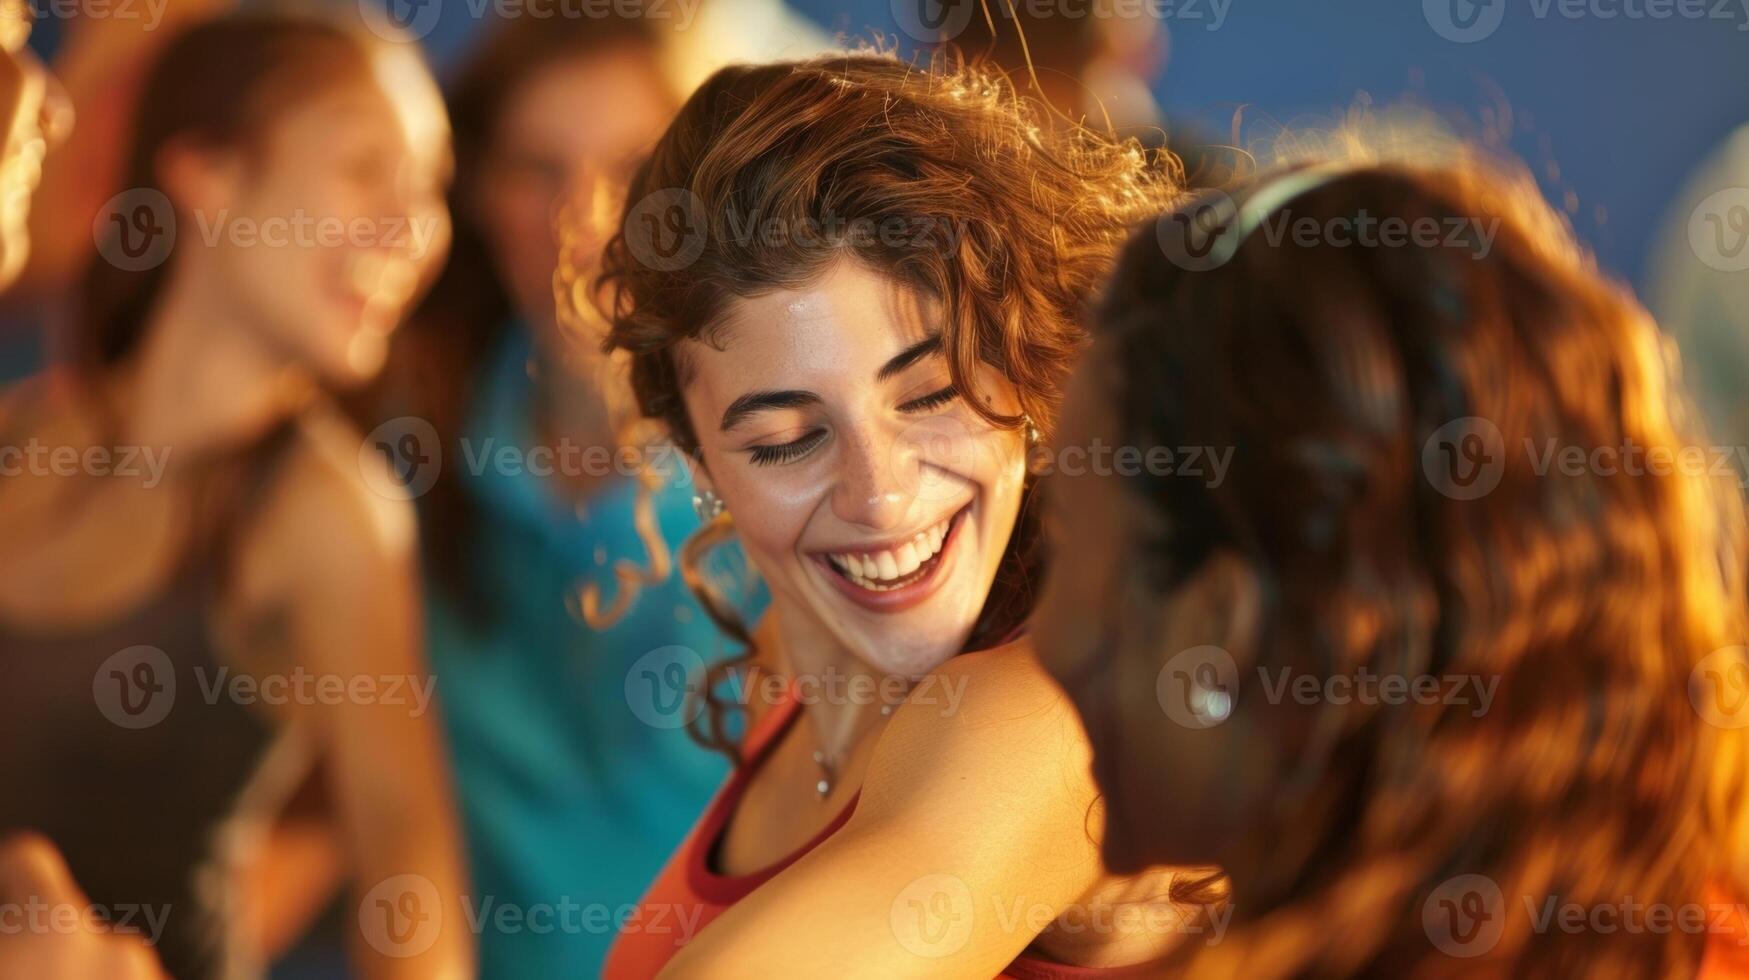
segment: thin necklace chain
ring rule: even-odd
[[[829,753],[822,747],[814,750],[810,755],[819,771],[819,777],[814,786],[817,799],[822,802],[830,797],[837,784],[839,764],[842,760],[840,752]],[[895,706],[891,704],[882,704],[879,709],[880,716],[884,718],[891,715]],[[853,728],[856,722],[862,716],[859,712],[851,716],[845,728]],[[816,737],[816,743],[822,741]]]

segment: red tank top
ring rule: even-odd
[[[634,917],[625,919],[604,967],[603,980],[646,980],[656,975],[689,940],[729,908],[836,833],[850,819],[859,797],[855,797],[817,836],[792,855],[752,875],[720,875],[710,867],[710,859],[750,779],[799,713],[800,702],[788,695],[749,731],[743,744],[748,762],[729,777],[701,818],[642,899]],[[1134,974],[1137,968],[1103,969],[1062,965],[1022,956],[1006,967],[996,980],[1105,980]]]

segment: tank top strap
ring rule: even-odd
[[[201,489],[203,508],[208,507],[204,533],[197,536],[194,559],[197,566],[218,572],[221,577],[238,556],[242,536],[253,516],[261,510],[300,438],[302,415],[292,415],[280,421],[246,445],[209,461]]]

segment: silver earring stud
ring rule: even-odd
[[[694,510],[701,522],[710,523],[719,517],[725,511],[725,505],[722,499],[710,490],[703,490],[691,497]]]

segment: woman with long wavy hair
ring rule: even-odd
[[[212,20],[177,34],[147,78],[126,166],[130,194],[116,202],[82,289],[75,362],[21,382],[0,404],[0,441],[16,468],[0,485],[0,736],[13,748],[0,762],[0,831],[29,831],[48,839],[96,908],[149,918],[143,932],[169,974],[186,979],[264,973],[264,938],[278,890],[251,891],[274,814],[295,788],[319,771],[358,890],[361,934],[353,952],[361,977],[461,977],[473,974],[471,938],[460,928],[413,935],[384,915],[457,899],[465,886],[460,846],[418,638],[413,519],[382,460],[333,408],[329,392],[365,381],[381,367],[385,343],[448,229],[440,195],[448,132],[433,82],[414,50],[315,19],[267,14]]]
[[[1051,436],[1062,384],[1082,339],[1078,319],[1131,223],[1164,207],[1178,186],[1170,162],[1050,116],[992,72],[944,63],[921,68],[882,54],[858,54],[720,71],[693,96],[631,184],[621,232],[608,246],[600,299],[611,320],[608,349],[627,364],[641,411],[663,423],[691,462],[708,525],[682,553],[690,580],[713,542],[736,539],[771,592],[770,610],[749,629],[702,590],[720,625],[748,648],[745,656],[693,681],[700,737],[734,755],[738,768],[622,931],[607,967],[608,977],[795,975],[1063,977],[1150,958],[1182,937],[1183,905],[1207,876],[1159,871],[1132,880],[1107,875],[1098,866],[1099,811],[1070,707],[1018,642],[1042,564],[1027,457]]]
[[[1036,621],[1039,654],[1080,707],[1109,816],[1103,854],[1114,872],[1205,861],[1229,873],[1235,925],[1221,944],[1191,946],[1162,967],[1187,976],[1687,976],[1741,947],[1727,894],[1742,880],[1744,673],[1743,513],[1734,488],[1715,482],[1655,326],[1624,289],[1602,279],[1525,175],[1478,158],[1439,163],[1317,164],[1183,205],[1125,250],[1064,412],[1064,443],[1232,450],[1219,481],[1154,470],[1059,475],[1050,485],[1049,521],[1069,574],[1053,576]]]

